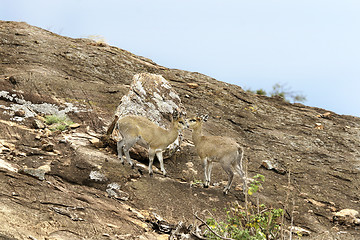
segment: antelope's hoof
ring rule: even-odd
[[[134,169],[135,167],[135,165],[133,164],[131,164],[131,168]]]
[[[152,177],[153,177],[153,172],[149,172],[149,176]]]
[[[203,186],[204,188],[208,188],[210,186],[208,184],[204,184]]]

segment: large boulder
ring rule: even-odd
[[[121,101],[115,112],[115,117],[113,123],[109,128],[108,133],[113,141],[117,141],[121,138],[114,127],[116,121],[120,118],[129,115],[137,115],[144,116],[161,127],[164,128],[169,128],[171,123],[171,117],[173,112],[176,111],[180,113],[180,115],[186,115],[185,109],[178,94],[172,87],[169,82],[160,75],[145,73],[135,74],[128,93],[122,97]],[[140,160],[148,159],[148,153],[147,146],[136,144],[130,152],[132,158]],[[172,144],[171,144],[163,154],[164,158],[169,158],[179,149],[181,141],[181,134],[178,139]]]

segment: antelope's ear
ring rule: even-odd
[[[206,115],[203,115],[199,118],[203,119],[201,120],[205,122],[208,120],[209,116],[207,113]]]

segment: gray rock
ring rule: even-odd
[[[129,199],[129,194],[125,192],[120,190],[120,185],[116,183],[111,183],[107,185],[106,193],[107,191],[108,195],[108,196],[119,200],[126,201]]]
[[[25,174],[36,178],[40,180],[45,180],[45,174],[49,172],[51,169],[49,165],[44,165],[37,168],[24,168],[19,170],[19,173]]]
[[[262,162],[261,166],[269,170],[271,170],[275,171],[275,172],[283,175],[286,174],[286,170],[277,162],[274,160],[266,160],[262,161]]]
[[[177,92],[172,87],[167,80],[160,75],[144,73],[134,75],[133,80],[128,93],[122,97],[120,105],[116,108],[115,116],[120,118],[127,115],[138,115],[147,117],[151,121],[164,128],[169,128],[172,113],[176,110],[182,115],[186,115],[185,109]],[[171,144],[165,152],[163,156],[167,158],[174,154],[180,145],[180,137],[178,140]],[[142,156],[147,155],[147,148],[133,148],[136,149],[133,154]],[[112,137],[114,140],[119,140],[118,132],[114,131]]]
[[[106,182],[108,180],[106,176],[102,173],[98,171],[91,171],[89,175],[89,178],[94,181],[97,182]]]
[[[360,219],[358,218],[359,214],[359,212],[353,209],[343,209],[339,211],[335,213],[334,212],[333,220],[341,224],[350,225],[355,225],[353,224],[359,225],[360,223]]]

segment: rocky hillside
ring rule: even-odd
[[[199,224],[192,214],[196,212],[205,219],[211,211],[217,218],[224,215],[224,208],[236,201],[242,203],[240,178],[235,178],[235,183],[227,196],[222,195],[222,187],[227,179],[220,166],[214,165],[212,181],[214,185],[207,189],[196,183],[203,179],[203,170],[192,144],[190,130],[184,133],[185,143],[180,152],[164,162],[168,177],[157,174],[150,178],[141,167],[146,161],[138,162],[139,167],[132,169],[127,165],[120,165],[114,152],[110,147],[104,148],[97,140],[107,129],[113,120],[115,111],[123,95],[128,92],[133,76],[138,73],[151,73],[162,75],[178,93],[188,114],[209,114],[210,118],[204,126],[205,134],[234,137],[244,148],[249,178],[259,173],[267,178],[260,193],[260,201],[270,207],[285,207],[287,223],[293,218],[294,225],[310,231],[310,235],[301,239],[360,239],[360,226],[352,222],[341,224],[333,219],[334,213],[343,209],[360,210],[360,118],[340,115],[323,109],[288,103],[281,99],[255,95],[244,91],[241,87],[222,82],[202,74],[163,67],[146,58],[135,55],[127,51],[90,40],[67,38],[24,23],[0,21],[0,199],[0,239],[167,239],[168,235],[152,230],[160,215],[168,223],[175,224],[180,221]],[[43,123],[43,116],[65,112],[75,123],[66,131],[50,131]]]

